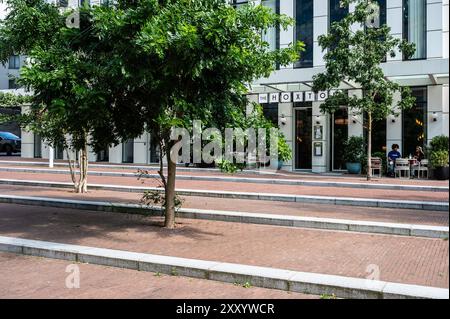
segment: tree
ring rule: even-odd
[[[111,130],[106,96],[107,92],[99,91],[97,85],[101,71],[97,67],[95,50],[99,40],[88,36],[92,24],[90,8],[86,7],[80,10],[80,28],[74,28],[66,23],[67,17],[74,13],[73,10],[61,11],[55,6],[43,0],[6,0],[9,12],[0,25],[0,62],[5,62],[11,54],[27,54],[29,60],[21,70],[20,84],[33,93],[28,111],[17,119],[20,125],[38,134],[53,147],[58,146],[66,150],[72,179],[76,192],[82,193],[87,192],[88,146],[92,146],[96,152],[109,144],[117,142],[117,138]],[[76,156],[78,161],[78,180],[75,171]]]
[[[237,10],[225,0],[151,0],[131,1],[119,0],[115,6],[95,8],[94,16],[96,37],[103,39],[101,49],[105,52],[104,69],[106,73],[102,83],[110,93],[114,127],[120,136],[136,137],[148,130],[160,145],[161,153],[161,164],[159,172],[165,191],[165,227],[175,228],[175,206],[176,156],[170,152],[178,140],[171,139],[172,127],[192,127],[193,120],[201,120],[209,126],[224,127],[238,123],[245,115],[247,85],[257,78],[270,75],[277,64],[285,65],[297,60],[302,46],[297,44],[283,50],[269,51],[269,45],[261,39],[262,32],[277,25],[285,28],[293,22],[289,17],[277,15],[263,6],[250,4]],[[163,171],[163,156],[167,159],[167,176]]]
[[[323,50],[328,50],[324,57],[326,64],[326,71],[314,77],[314,91],[332,90],[339,87],[343,81],[354,83],[363,91],[362,97],[350,96],[343,90],[338,90],[327,99],[321,106],[322,112],[333,113],[342,105],[346,105],[356,113],[367,114],[366,128],[368,134],[367,179],[372,180],[371,160],[372,146],[372,126],[374,121],[386,119],[391,114],[396,115],[398,111],[412,107],[414,100],[410,93],[409,88],[403,87],[385,78],[381,65],[387,56],[395,57],[397,49],[407,57],[413,55],[416,46],[400,39],[393,37],[388,26],[372,27],[369,22],[379,10],[377,10],[378,3],[373,0],[341,0],[341,6],[348,6],[355,3],[355,11],[349,14],[340,21],[332,24],[329,34],[319,36],[319,44]],[[401,92],[402,99],[395,106],[393,102],[394,93]],[[357,30],[353,31],[353,26],[360,26]]]

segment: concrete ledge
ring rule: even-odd
[[[392,298],[406,298],[449,299],[449,289],[419,286],[339,276],[300,272],[281,269],[190,259],[130,252],[40,241],[6,237],[0,237],[0,251],[14,252],[28,255],[82,262],[143,271],[159,272],[171,275],[179,275],[232,283],[243,283],[247,282],[254,286],[296,292],[319,295],[326,294],[334,294],[340,298],[362,298],[369,299]]]
[[[347,231],[351,231],[365,233],[372,233],[433,238],[448,238],[449,234],[449,227],[405,224],[377,222],[337,219],[268,214],[241,212],[222,211],[181,208],[178,213],[178,217],[183,218],[243,223],[305,228],[328,230]],[[135,204],[127,204],[106,202],[73,200],[49,198],[8,195],[0,195],[0,203],[4,203],[39,206],[78,209],[83,210],[132,214],[149,215],[161,215],[162,211],[160,207],[151,207]]]
[[[177,175],[178,180],[208,181],[227,182],[249,183],[260,184],[290,185],[297,186],[326,187],[355,188],[373,189],[394,190],[416,191],[439,192],[449,192],[449,187],[432,186],[410,185],[375,184],[362,183],[346,182],[319,181],[284,179],[256,178],[228,176],[201,176]],[[69,170],[45,169],[13,168],[11,167],[0,167],[0,171],[9,172],[41,173],[54,174],[69,174]],[[94,171],[90,170],[88,175],[93,176],[127,177],[137,177],[138,173],[120,172],[112,172]],[[145,177],[152,178],[159,178],[159,174],[146,174]]]
[[[258,193],[221,191],[184,189],[176,189],[177,194],[183,196],[194,196],[220,198],[241,199],[289,202],[297,202],[321,204],[350,206],[373,207],[390,208],[407,209],[424,210],[449,211],[449,202],[416,201],[361,198],[297,195]],[[23,186],[49,187],[60,188],[73,188],[72,183],[24,180],[0,179],[0,184]],[[117,185],[89,184],[90,189],[125,192],[142,193],[145,191],[154,191],[163,192],[163,189],[154,187],[126,186]]]

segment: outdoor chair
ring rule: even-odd
[[[419,164],[418,166],[414,168],[414,172],[417,172],[417,176],[419,179],[422,178],[429,178],[429,162],[427,159],[423,159]]]
[[[406,178],[410,178],[410,165],[408,159],[397,159],[395,165],[395,177],[397,177],[402,178],[402,177]]]
[[[383,171],[382,160],[382,159],[377,157],[375,157],[371,159],[371,165],[372,175],[375,175],[375,172],[378,171],[378,175],[381,179]]]

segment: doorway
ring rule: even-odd
[[[134,161],[134,139],[130,139],[128,140],[123,142],[122,145],[122,163],[133,163]]]
[[[313,127],[312,118],[312,107],[305,108],[300,108],[295,110],[295,136],[296,140],[295,145],[295,169],[300,170],[308,170],[312,169],[312,125]]]
[[[344,144],[348,137],[348,108],[341,108],[331,115],[331,151],[332,153],[330,157],[331,159],[331,166],[333,171],[340,171],[346,169],[346,164],[343,158],[344,150]]]

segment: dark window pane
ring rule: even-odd
[[[329,0],[329,17],[330,25],[334,22],[338,22],[345,17],[349,13],[349,9],[348,6],[342,6],[340,0]]]
[[[301,57],[299,61],[295,65],[296,68],[311,67],[313,66],[313,47],[314,43],[313,24],[313,0],[297,0],[295,3],[296,31],[295,33],[296,37],[296,41],[301,41],[305,43],[305,51],[301,53]]]
[[[427,21],[426,17],[427,15],[426,0],[403,0],[403,38],[409,42],[416,44],[416,50],[413,56],[408,59],[425,59],[427,55],[427,42],[426,40],[427,36],[426,27]]]
[[[269,104],[264,104],[263,107],[263,113],[265,117],[269,120],[277,127],[278,127],[278,103],[271,103]]]
[[[412,95],[416,98],[416,102],[413,108],[403,111],[403,143],[402,154],[405,158],[411,154],[414,154],[416,146],[424,147],[426,145],[427,137],[427,87],[412,87]]]

